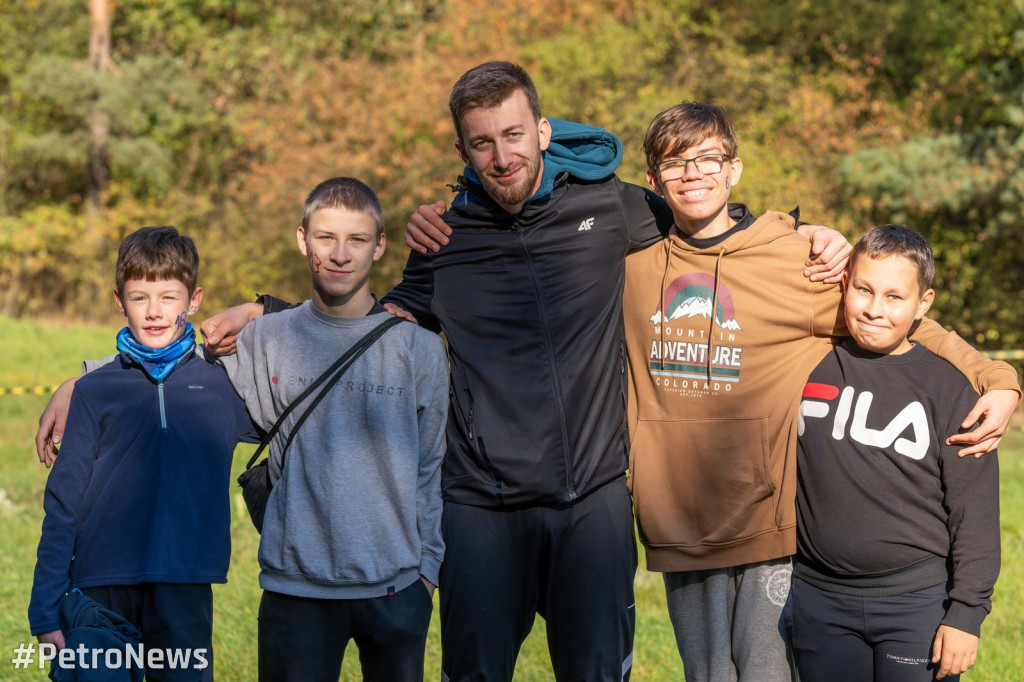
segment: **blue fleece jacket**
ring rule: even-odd
[[[144,666],[136,666],[127,652],[127,647],[140,652],[141,633],[135,626],[119,614],[103,606],[79,591],[71,591],[63,601],[60,608],[61,628],[65,636],[65,647],[74,651],[83,646],[87,650],[120,650],[124,655],[119,665],[108,667],[106,656],[98,656],[88,667],[73,665],[63,666],[56,658],[51,664],[50,678],[55,682],[143,682],[145,670]]]
[[[47,481],[44,502],[45,512],[29,611],[32,635],[59,630],[59,600],[70,587],[131,585],[148,582],[191,583],[225,583],[230,554],[230,527],[229,484],[232,455],[239,440],[257,442],[257,435],[245,408],[222,368],[191,351],[181,359],[173,372],[158,385],[124,355],[79,379],[74,390],[61,450]]]

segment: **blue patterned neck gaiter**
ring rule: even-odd
[[[186,323],[183,335],[176,341],[161,349],[154,349],[139,343],[133,336],[128,327],[123,328],[117,335],[117,349],[140,364],[146,373],[156,381],[161,382],[169,375],[176,365],[179,359],[192,349],[195,345],[195,335],[192,323]]]

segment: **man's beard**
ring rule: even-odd
[[[515,206],[525,202],[533,193],[540,170],[540,151],[537,155],[529,159],[524,166],[520,167],[526,170],[514,185],[503,184],[496,181],[492,175],[477,170],[477,175],[487,193],[499,204],[505,206]]]

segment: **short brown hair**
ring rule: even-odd
[[[489,61],[472,68],[463,74],[453,86],[449,101],[449,107],[455,129],[460,141],[464,142],[461,121],[468,111],[479,108],[496,108],[520,89],[525,94],[535,121],[539,121],[541,117],[539,97],[531,77],[521,66],[505,61]]]
[[[312,216],[319,210],[327,208],[343,208],[368,215],[374,222],[377,241],[384,233],[384,223],[381,205],[375,192],[366,184],[354,178],[348,177],[336,177],[322,182],[312,190],[305,201],[302,222],[303,229],[308,229]]]
[[[864,235],[855,244],[851,255],[850,266],[859,256],[867,256],[875,260],[886,258],[892,256],[901,256],[911,261],[917,267],[919,291],[921,295],[931,287],[934,279],[935,265],[933,252],[928,242],[922,235],[905,225],[897,224],[886,224],[875,228]]]
[[[126,281],[134,279],[147,281],[178,280],[185,284],[190,297],[194,292],[197,285],[199,266],[198,250],[190,237],[182,235],[172,226],[142,227],[125,237],[119,247],[116,269],[116,279],[117,291],[122,295]]]
[[[649,125],[645,135],[643,146],[648,168],[654,170],[660,162],[702,142],[712,137],[718,137],[724,145],[724,152],[731,157],[736,157],[738,150],[738,142],[736,133],[732,123],[724,108],[710,103],[685,101],[658,114]]]

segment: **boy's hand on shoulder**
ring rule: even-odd
[[[64,381],[54,392],[39,419],[39,425],[35,439],[36,452],[40,462],[48,468],[54,463],[63,435],[69,410],[71,397],[77,377]]]
[[[245,303],[225,310],[202,322],[200,328],[207,350],[214,356],[233,355],[236,351],[236,336],[246,324],[256,317],[263,316],[263,307],[257,303]]]
[[[941,679],[947,676],[959,675],[972,667],[976,662],[979,637],[946,625],[940,625],[934,641],[931,662],[939,665],[935,677]]]
[[[65,648],[65,638],[63,633],[60,629],[46,633],[42,633],[36,637],[40,644],[53,644],[58,651]]]
[[[826,226],[818,225],[802,224],[797,228],[799,233],[812,242],[809,257],[805,262],[804,276],[813,281],[819,281],[829,284],[841,282],[849,260],[853,247],[843,235],[835,230]]]
[[[989,390],[981,396],[962,424],[962,429],[968,429],[977,424],[977,428],[950,436],[946,440],[946,445],[969,445],[957,453],[961,457],[972,455],[979,457],[996,449],[1007,430],[1010,420],[1019,400],[1018,392],[1009,389]]]
[[[439,201],[431,205],[421,205],[407,223],[405,239],[407,246],[421,254],[426,254],[428,249],[436,252],[440,250],[440,245],[447,245],[451,229],[441,218],[446,209],[445,201]]]

